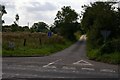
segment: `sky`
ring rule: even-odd
[[[62,7],[65,6],[71,6],[72,9],[76,9],[74,10],[79,14],[81,14],[81,11],[84,10],[80,7],[85,4],[86,5],[87,5],[91,2],[99,1],[97,0],[0,0],[0,4],[5,5],[7,13],[8,14],[3,15],[3,18],[1,19],[5,20],[5,24],[3,25],[8,25],[13,24],[13,23],[15,20],[15,15],[18,14],[20,19],[19,20],[19,25],[22,26],[27,26],[29,22],[29,27],[30,27],[34,24],[32,23],[40,22],[44,22],[48,24],[49,25],[53,24],[54,20],[54,18],[55,18],[58,11],[61,10]],[[105,0],[103,0],[103,1],[107,1]],[[100,0],[98,0],[100,1],[102,1]]]

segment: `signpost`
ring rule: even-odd
[[[49,30],[48,35],[49,38],[50,36],[51,38],[52,34]]]
[[[107,38],[110,34],[112,32],[107,30],[106,30],[102,30],[101,33],[102,37],[103,35],[104,41],[105,43]]]

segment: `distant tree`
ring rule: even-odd
[[[14,32],[19,31],[19,28],[18,23],[17,25],[15,21],[14,24],[11,25],[11,31]]]
[[[14,32],[19,31],[23,31],[22,27],[20,26],[19,25],[19,15],[17,14],[16,13],[15,18],[14,24],[11,25],[11,31]]]
[[[35,32],[33,31],[40,32],[47,32],[48,30],[48,25],[46,23],[42,22],[37,22],[39,23],[34,23],[32,27],[31,28],[32,31]]]
[[[18,26],[19,24],[19,15],[17,13],[15,16],[15,20],[16,20],[15,22]]]
[[[6,25],[2,26],[2,32],[11,32],[11,26],[9,25]]]
[[[53,30],[55,31],[53,32],[57,32],[56,33],[61,35],[65,37],[66,38],[71,39],[69,40],[74,40],[75,38],[74,33],[78,28],[78,24],[80,23],[77,22],[78,18],[78,15],[73,8],[72,10],[70,6],[65,6],[61,8],[63,10],[59,11],[58,12],[56,16],[54,24],[55,26]]]
[[[23,29],[23,31],[27,31],[28,32],[29,31],[29,27],[28,26],[24,26]]]

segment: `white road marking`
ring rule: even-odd
[[[82,60],[78,61],[72,64],[81,65],[91,65],[92,67],[92,64],[86,61]]]
[[[75,70],[76,68],[75,67],[71,67],[63,66],[62,69],[68,69]]]
[[[47,67],[48,68],[56,68],[56,66],[44,66],[46,67],[42,66],[45,68]]]
[[[94,71],[96,69],[92,68],[80,68],[83,70],[87,70]]]
[[[48,64],[43,66],[44,68],[47,67],[48,67],[53,64],[59,61],[61,61],[61,59],[60,59],[58,60],[57,60]]]
[[[99,71],[104,72],[116,72],[114,70],[110,69],[102,69]]]

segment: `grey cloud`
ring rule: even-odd
[[[26,6],[26,9],[29,13],[30,11],[35,12],[39,12],[48,11],[52,11],[57,9],[56,6],[51,3],[47,2],[44,4],[43,4],[36,2],[31,2],[30,5]]]

